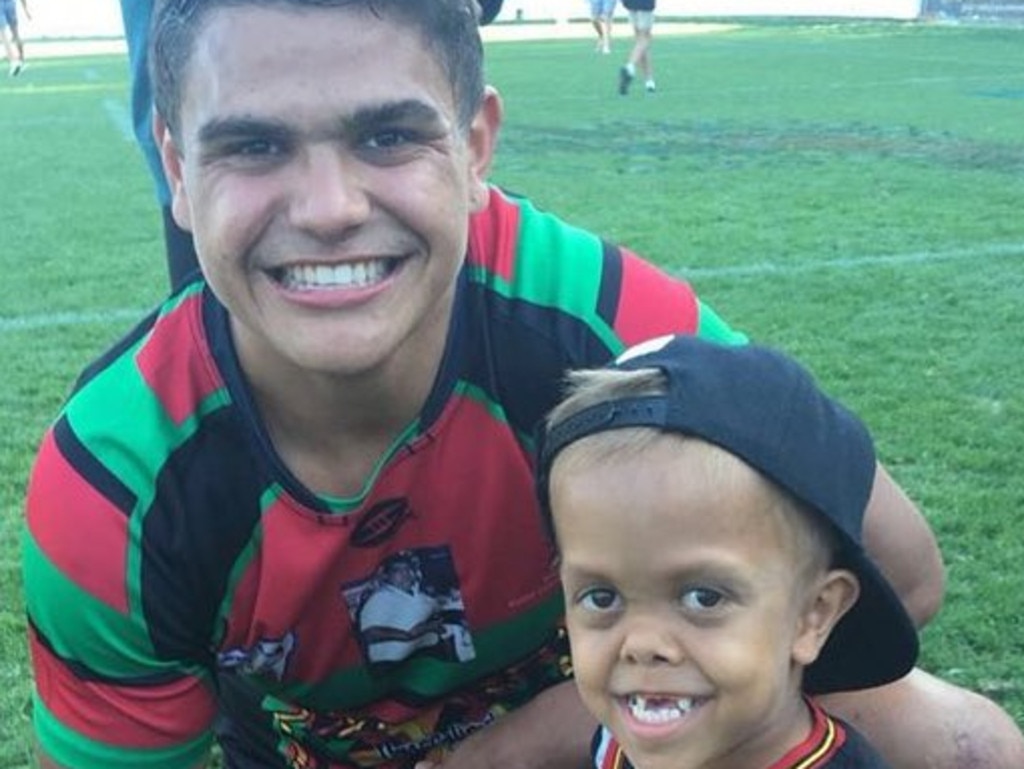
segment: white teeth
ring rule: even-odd
[[[628,697],[628,707],[631,715],[639,721],[653,724],[664,723],[681,718],[694,708],[696,703],[693,698],[681,698],[649,697],[637,694],[633,694]]]
[[[289,267],[282,271],[281,282],[286,288],[296,290],[311,290],[321,288],[362,288],[379,282],[385,278],[389,271],[389,260],[376,259],[364,262],[348,263],[336,265],[304,265]]]

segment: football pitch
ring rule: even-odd
[[[653,48],[658,92],[617,95],[615,78],[629,42],[622,26],[610,57],[594,53],[592,37],[488,43],[488,75],[505,99],[505,123],[492,180],[689,278],[707,303],[754,339],[792,351],[873,428],[882,461],[927,515],[943,549],[948,579],[945,607],[923,633],[922,668],[994,698],[1024,726],[1024,137],[1024,27],[808,21],[749,23],[700,34],[656,35]],[[149,178],[131,134],[126,59],[119,55],[31,59],[21,77],[0,79],[0,265],[0,359],[6,361],[0,387],[0,769],[29,766],[29,681],[19,557],[23,491],[35,447],[81,368],[134,324],[166,291],[162,236]]]

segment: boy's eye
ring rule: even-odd
[[[613,590],[606,588],[592,588],[582,593],[578,600],[579,604],[585,609],[592,611],[602,612],[606,612],[614,609],[618,606],[619,600],[617,593]]]
[[[681,597],[681,602],[686,609],[700,611],[716,608],[725,600],[725,596],[720,591],[709,588],[694,588],[685,591]]]

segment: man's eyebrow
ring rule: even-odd
[[[407,99],[379,104],[358,109],[354,114],[345,118],[342,123],[345,128],[352,128],[359,129],[387,123],[400,122],[427,123],[445,123],[444,116],[438,109],[426,102],[416,99]]]
[[[341,132],[359,132],[390,123],[445,124],[446,120],[442,112],[427,102],[416,99],[405,99],[359,108],[352,114],[344,116],[338,120],[337,127]],[[284,141],[295,137],[297,131],[286,122],[273,119],[246,117],[227,117],[214,119],[203,125],[198,132],[199,144],[213,144],[233,139],[257,137],[263,139]]]
[[[281,121],[241,117],[229,117],[209,121],[202,126],[198,132],[198,139],[201,144],[211,144],[233,139],[248,137],[258,137],[271,140],[278,139],[285,139],[293,135],[294,131]]]

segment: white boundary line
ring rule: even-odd
[[[831,269],[850,270],[875,267],[912,265],[981,258],[995,258],[1018,255],[1024,256],[1024,243],[986,244],[976,248],[941,251],[925,251],[900,254],[833,259],[791,264],[780,264],[772,262],[760,262],[738,265],[701,268],[677,269],[674,274],[688,279],[701,278],[734,278],[757,277],[771,274],[783,276],[813,272]]]
[[[673,273],[688,280],[700,279],[761,277],[766,275],[787,276],[829,270],[851,271],[879,267],[924,265],[958,260],[987,259],[1015,256],[1024,257],[1024,243],[996,243],[969,249],[958,249],[947,251],[926,251],[898,254],[835,259],[791,264],[764,262],[743,265],[680,269],[675,269]],[[93,325],[140,320],[153,308],[116,308],[86,312],[62,312],[15,316],[0,316],[0,334],[40,330],[59,327]]]

